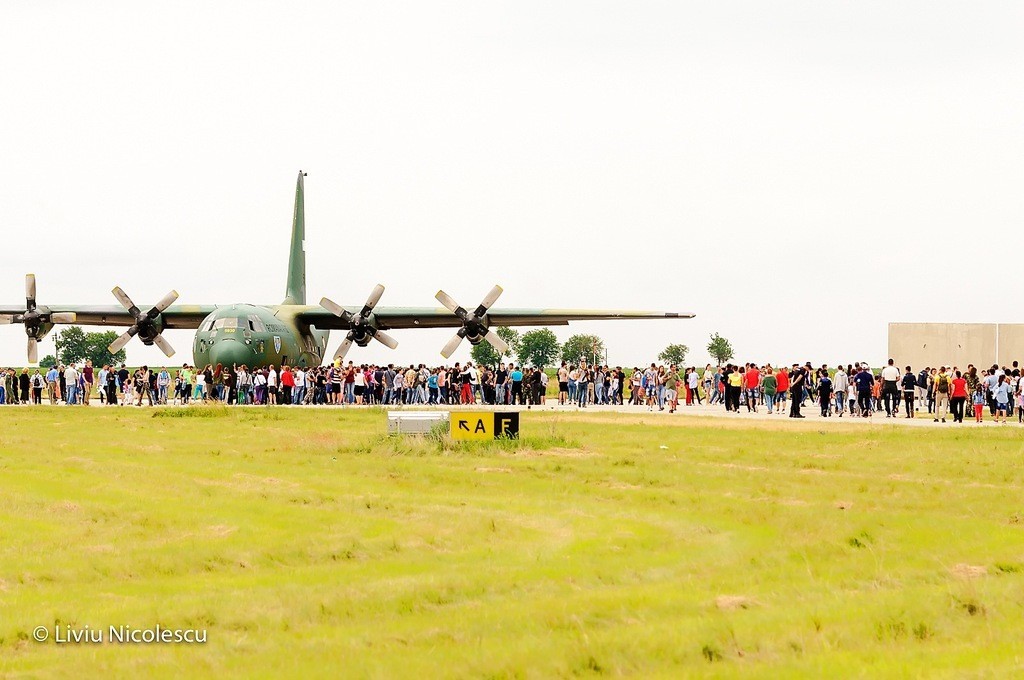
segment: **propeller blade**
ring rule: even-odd
[[[154,344],[156,344],[167,357],[172,357],[175,353],[175,351],[169,343],[163,338],[161,334],[157,334],[154,339]]]
[[[114,354],[118,353],[130,340],[134,334],[131,330],[134,330],[134,325],[129,331],[125,332],[112,342],[108,347],[108,351]]]
[[[0,325],[8,325],[14,322],[14,315],[0,315]]]
[[[379,301],[385,290],[384,286],[378,283],[371,292],[364,306],[368,314],[368,311],[373,309]]]
[[[347,354],[353,343],[353,340],[350,336],[353,334],[349,333],[349,334],[345,339],[339,346],[334,355],[334,359],[343,359]]]
[[[34,303],[36,296],[36,280],[34,274],[27,274],[25,278],[26,299]]]
[[[320,306],[324,308],[336,316],[348,320],[351,318],[351,314],[346,309],[329,299],[325,297],[320,300]]]
[[[493,331],[489,330],[484,337],[502,356],[508,353],[510,348],[506,342],[498,335]]]
[[[112,290],[113,295],[124,308],[130,312],[136,307],[133,302],[119,286],[115,286]]]
[[[77,317],[76,313],[68,312],[58,312],[50,314],[50,322],[56,324],[70,324],[75,323]]]
[[[442,290],[440,290],[436,293],[435,297],[442,305],[450,311],[457,314],[457,310],[461,307],[458,303],[446,293]]]
[[[28,357],[28,362],[33,364],[38,363],[38,342],[35,337],[28,336],[28,341],[27,349]]]
[[[150,312],[150,316],[153,317],[167,309],[179,296],[178,292],[176,290],[172,290],[157,303]],[[155,309],[156,314],[152,313]]]
[[[391,349],[396,349],[399,343],[394,338],[383,331],[378,330],[374,333],[373,337],[380,342]]]
[[[446,359],[450,358],[463,340],[463,335],[457,334],[441,349],[441,355]]]
[[[503,292],[503,289],[496,284],[489,292],[480,305],[485,311],[493,305]]]

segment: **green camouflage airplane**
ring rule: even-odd
[[[466,310],[442,290],[435,295],[444,308],[397,307],[377,308],[385,287],[377,284],[364,305],[344,307],[324,297],[318,306],[306,305],[304,196],[303,179],[306,173],[300,172],[297,180],[285,298],[280,305],[235,304],[227,305],[173,305],[179,294],[173,290],[146,312],[141,310],[119,286],[112,291],[121,306],[37,305],[35,275],[26,275],[26,305],[0,305],[0,324],[23,324],[28,338],[28,362],[38,362],[38,342],[57,324],[129,327],[108,348],[116,353],[135,335],[146,345],[157,345],[169,358],[175,352],[161,334],[164,329],[197,329],[193,344],[193,365],[320,365],[327,351],[330,330],[348,331],[333,357],[343,358],[354,343],[364,348],[373,338],[393,349],[399,343],[384,331],[395,329],[457,327],[459,332],[443,347],[441,354],[448,359],[464,338],[474,345],[486,340],[503,353],[509,348],[490,326],[542,326],[567,325],[569,321],[586,320],[692,318],[692,314],[638,311],[552,309],[490,309],[503,290],[496,285],[476,309]]]

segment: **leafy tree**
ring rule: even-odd
[[[678,367],[682,366],[688,353],[689,349],[685,344],[669,344],[658,356],[659,360],[669,365],[674,364]]]
[[[571,364],[578,365],[583,360],[593,363],[595,356],[602,361],[605,354],[605,344],[597,335],[579,334],[570,337],[562,347],[561,358]]]
[[[504,327],[499,327],[494,330],[509,346],[509,351],[502,355],[486,340],[471,348],[471,357],[474,363],[485,366],[495,366],[500,364],[506,356],[510,358],[518,354],[521,340],[519,332],[512,328]]]
[[[82,361],[87,356],[87,346],[86,335],[82,328],[77,326],[71,326],[54,335],[54,340],[56,351],[56,355],[61,363],[65,365]]]
[[[57,358],[53,355],[47,355],[41,359],[40,364],[40,368],[49,368],[57,365]]]
[[[102,366],[106,364],[120,364],[126,360],[126,353],[124,349],[115,354],[111,354],[107,348],[119,335],[116,331],[95,332],[85,333],[80,327],[71,326],[54,336],[54,340],[59,360],[62,364],[81,363],[90,358],[95,366]]]
[[[115,354],[109,352],[108,347],[119,335],[118,331],[111,330],[103,332],[94,332],[86,334],[87,341],[86,346],[87,352],[85,358],[92,360],[94,366],[101,367],[108,364],[113,365],[124,363],[126,359],[126,352],[123,348]]]
[[[522,336],[518,356],[520,364],[544,367],[549,365],[559,356],[559,344],[555,335],[551,330],[546,328],[529,331]]]
[[[734,357],[734,351],[732,345],[727,339],[722,337],[716,332],[711,336],[711,340],[707,346],[707,350],[712,357],[716,359],[718,365],[723,365]]]

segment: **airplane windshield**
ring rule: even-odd
[[[265,332],[266,328],[263,322],[255,315],[248,315],[248,326],[251,331],[258,332]]]
[[[232,329],[240,327],[240,321],[236,318],[222,318],[216,320],[213,325],[213,330],[218,330],[227,328]]]

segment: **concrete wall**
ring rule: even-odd
[[[1001,345],[1000,338],[1000,327],[996,324],[897,323],[889,323],[888,356],[894,359],[901,368],[909,364],[917,371],[925,367],[957,366],[964,370],[969,363],[981,367],[987,367],[997,360],[997,345]],[[1007,351],[1018,353],[1014,356],[1021,357],[1024,350],[1024,325],[1002,325],[1009,335],[1009,341],[1015,349],[1008,347]],[[1005,361],[1008,366],[1012,358]],[[1002,355],[1002,346],[998,351]]]
[[[1014,360],[1024,363],[1024,324],[998,324],[998,362],[1000,366],[1011,366]]]

